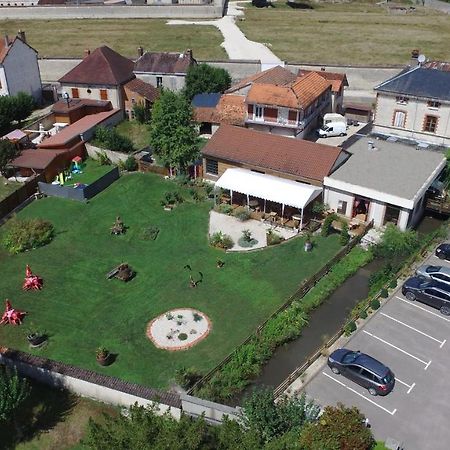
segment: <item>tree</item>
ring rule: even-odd
[[[198,65],[194,65],[189,68],[186,77],[185,95],[190,101],[196,94],[203,93],[208,93],[223,92],[231,86],[231,75],[224,69],[214,67],[203,63]]]
[[[5,176],[6,170],[6,166],[15,158],[20,155],[20,150],[11,142],[7,139],[0,139],[0,173]]]
[[[275,403],[273,390],[269,389],[258,389],[244,402],[243,409],[244,423],[247,428],[257,433],[264,444],[284,435],[290,431],[295,430],[299,433],[303,426],[317,418],[320,408],[311,402],[307,402],[305,396],[297,397],[283,397]]]
[[[364,424],[364,417],[356,407],[348,408],[341,404],[336,407],[329,406],[324,409],[324,412],[317,421],[308,424],[303,428],[300,438],[300,443],[303,449],[308,450],[368,450],[372,448],[375,442],[371,432]]]
[[[12,97],[8,96],[0,96],[0,137],[9,132],[11,128],[11,124],[13,119],[13,104]]]
[[[393,224],[388,224],[382,236],[381,241],[374,249],[375,255],[381,257],[389,259],[391,263],[408,256],[419,247],[419,240],[417,232],[413,230],[402,231]]]
[[[17,121],[20,127],[21,122],[31,115],[34,107],[34,100],[32,96],[24,92],[19,92],[16,96],[12,97],[13,101],[12,102],[12,114],[13,120]]]
[[[14,421],[15,412],[22,403],[28,398],[30,391],[30,386],[26,379],[19,377],[15,369],[10,369],[4,366],[0,366],[0,422]]]
[[[184,173],[189,164],[193,162],[199,155],[199,139],[192,118],[192,107],[184,95],[167,90],[163,90],[159,98],[155,101],[152,112],[152,122],[150,132],[150,142],[154,149],[154,152],[164,164],[169,167],[175,167]]]
[[[142,124],[146,123],[150,123],[151,119],[151,113],[150,109],[145,107],[146,106],[142,103],[135,103],[137,104],[133,105],[133,110],[134,116],[137,121]]]

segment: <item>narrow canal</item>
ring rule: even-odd
[[[303,331],[300,337],[278,348],[264,367],[259,377],[238,396],[233,400],[233,404],[240,404],[245,397],[256,387],[265,386],[274,388],[287,378],[292,371],[299,366],[325,342],[338,331],[345,322],[354,306],[360,301],[368,296],[369,286],[368,282],[370,275],[378,270],[384,262],[380,260],[374,260],[356,272],[353,276],[349,278],[317,309],[311,313],[308,325]],[[425,234],[433,231],[443,224],[442,219],[430,216],[425,216],[417,229],[420,234]]]

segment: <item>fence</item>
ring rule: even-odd
[[[17,208],[30,199],[37,191],[39,182],[45,179],[45,175],[42,173],[33,178],[0,202],[0,220],[4,219],[7,216]]]
[[[46,195],[67,198],[83,202],[94,197],[96,195],[105,189],[120,177],[119,169],[116,167],[92,183],[81,189],[75,189],[72,187],[58,185],[54,185],[42,182],[38,183],[40,192]]]
[[[344,247],[326,264],[310,278],[302,283],[296,291],[289,297],[287,301],[278,308],[262,323],[256,328],[255,332],[250,335],[216,366],[203,377],[188,390],[188,394],[192,394],[207,382],[231,360],[238,348],[239,348],[247,344],[252,338],[259,336],[262,331],[270,320],[290,306],[293,301],[302,299],[310,289],[326,274],[330,271],[332,267],[358,244],[366,233],[373,225],[373,221],[364,227],[364,231],[353,239]]]
[[[359,318],[360,312],[358,314],[352,317],[319,349],[306,360],[302,365],[298,367],[281,383],[274,389],[274,396],[276,398],[283,394],[289,386],[317,360],[323,354],[324,350],[329,349],[345,332],[347,326],[352,322],[356,322]],[[419,251],[405,261],[402,267],[393,277],[393,279],[401,279],[409,275],[414,269],[412,269],[413,264],[418,260],[424,258],[428,252],[428,249],[436,240],[439,235],[439,230],[433,233],[431,241],[426,243]],[[361,310],[367,313],[370,308],[370,302],[373,300],[379,300],[382,296],[382,292],[389,287],[390,282],[389,282],[373,296],[369,297],[366,302],[366,306]]]

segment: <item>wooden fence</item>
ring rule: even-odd
[[[364,229],[362,233],[354,238],[334,256],[334,257],[309,279],[301,283],[300,285],[294,293],[262,323],[256,328],[255,332],[251,334],[228,355],[216,366],[190,388],[187,393],[192,394],[207,382],[231,360],[237,350],[248,343],[252,338],[259,336],[262,331],[270,320],[290,306],[293,301],[302,299],[310,289],[325,275],[330,271],[332,267],[355,247],[361,240],[366,233],[373,225],[373,221],[364,227]]]
[[[274,389],[274,397],[276,398],[280,397],[293,382],[298,378],[328,349],[344,334],[347,326],[352,322],[356,322],[360,317],[360,313],[350,318],[350,319],[320,348],[307,359],[302,365],[298,367],[281,383]],[[422,248],[404,262],[401,269],[397,272],[389,282],[373,296],[368,298],[366,302],[366,306],[361,310],[367,313],[370,308],[370,302],[373,300],[379,300],[382,296],[382,292],[388,289],[390,283],[394,280],[402,279],[407,277],[415,270],[413,267],[414,263],[422,259],[427,255],[429,247],[435,243],[439,235],[439,230],[434,232],[433,237],[430,242],[426,243]]]
[[[41,181],[45,182],[45,177],[44,173],[42,173],[37,175],[22,186],[13,192],[7,197],[0,202],[0,220],[2,220],[17,208],[32,197],[38,190],[38,182]]]

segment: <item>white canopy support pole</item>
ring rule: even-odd
[[[232,206],[233,203],[233,190],[230,189],[230,202]]]
[[[247,207],[249,210],[249,195],[248,194],[246,195],[247,199]]]
[[[303,207],[301,210],[301,217],[299,231],[303,230],[302,229],[303,221]]]
[[[281,217],[283,220],[284,216],[284,212],[285,206],[286,205],[282,204],[282,210]]]
[[[264,215],[266,212],[266,199],[264,199]]]

